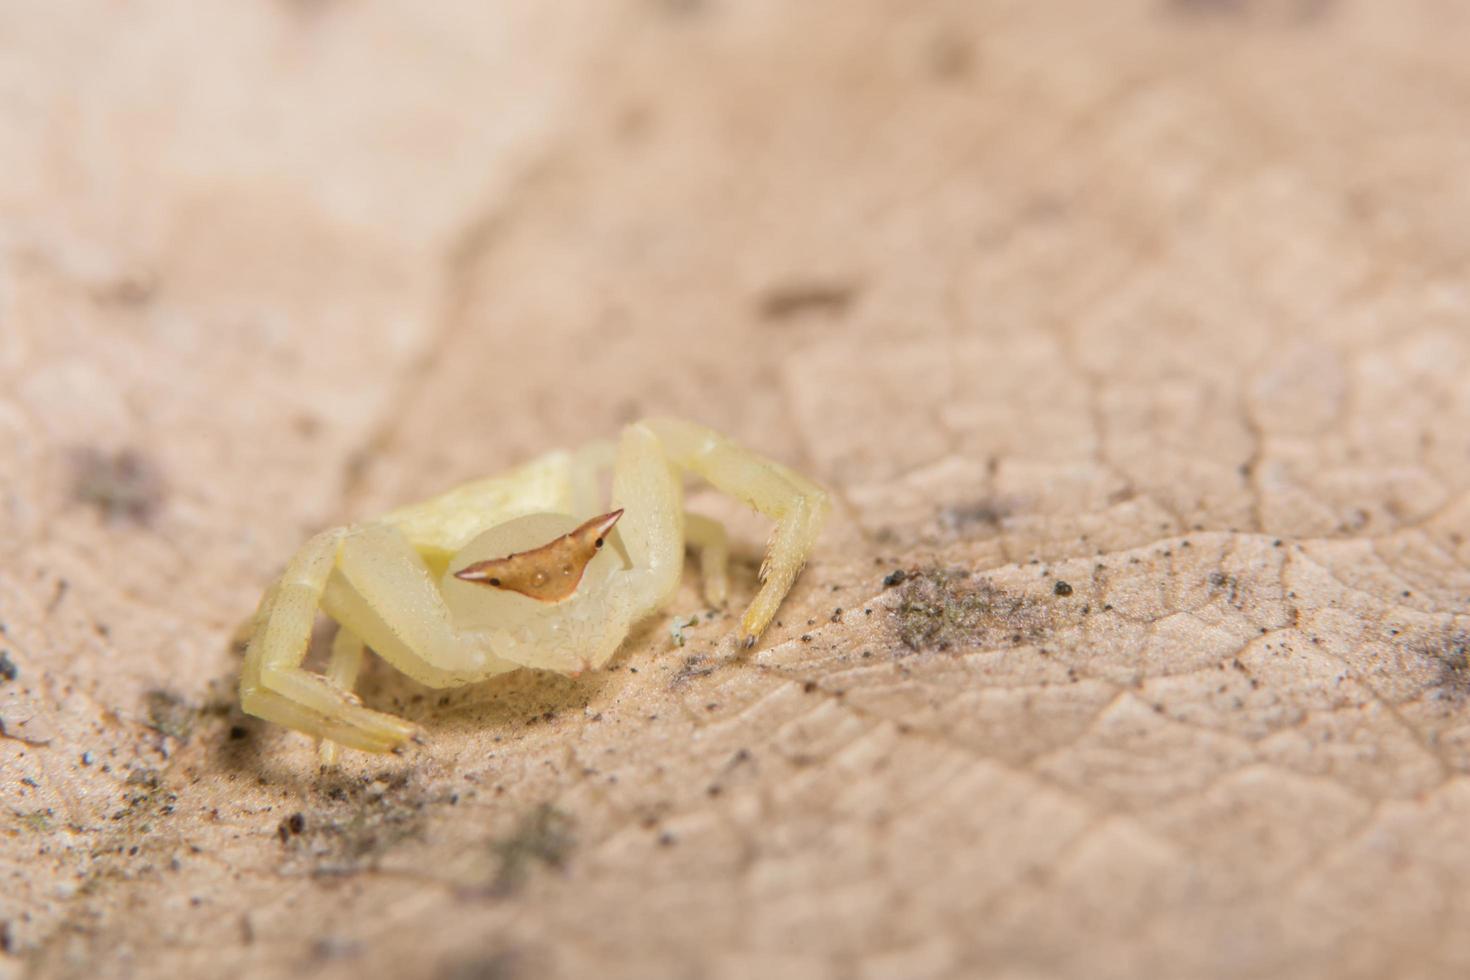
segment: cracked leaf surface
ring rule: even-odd
[[[1465,10],[1441,0],[1067,3],[444,3],[418,19],[386,2],[154,3],[0,13],[0,400],[0,761],[0,976],[291,976],[1314,977],[1465,976],[1470,965],[1470,579],[1470,132],[1463,124]],[[675,603],[633,636],[609,668],[574,680],[521,674],[440,694],[371,665],[363,697],[426,728],[427,746],[323,776],[303,739],[243,718],[232,702],[241,626],[264,586],[309,532],[422,498],[649,413],[694,416],[828,484],[840,500],[823,544],[760,650],[732,659],[730,615],[705,616],[692,569]],[[696,493],[692,505],[731,522],[735,609],[751,595],[764,527],[725,500]]]

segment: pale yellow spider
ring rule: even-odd
[[[334,759],[337,744],[369,751],[389,751],[414,735],[414,727],[402,719],[364,707],[352,692],[366,645],[416,681],[437,688],[468,684],[523,666],[572,674],[607,663],[635,623],[660,609],[673,596],[681,577],[686,543],[698,550],[706,599],[717,606],[726,599],[728,547],[722,524],[683,511],[683,470],[752,505],[777,523],[761,570],[762,585],[741,620],[739,641],[749,648],[766,629],[808,557],[828,510],[827,493],[808,479],[703,427],[679,420],[655,419],[626,426],[617,445],[599,441],[574,452],[553,451],[503,476],[468,483],[432,500],[393,511],[375,521],[323,531],[304,544],[260,602],[239,685],[245,712],[321,738],[324,761]],[[318,610],[340,624],[325,676],[308,672],[302,665]],[[612,466],[612,513],[601,513],[600,476]]]

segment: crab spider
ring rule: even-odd
[[[827,495],[816,483],[701,426],[680,420],[654,419],[628,425],[617,444],[599,441],[574,452],[553,451],[505,475],[470,482],[428,501],[395,510],[372,522],[329,529],[306,541],[259,603],[241,677],[240,698],[245,712],[323,739],[323,759],[331,762],[339,745],[375,752],[390,751],[415,734],[411,723],[365,707],[352,692],[367,646],[413,679],[437,689],[467,684],[525,666],[572,675],[607,663],[635,623],[659,610],[673,595],[681,579],[686,544],[698,551],[706,599],[718,606],[726,599],[728,548],[722,524],[684,511],[682,470],[696,475],[776,521],[761,571],[762,585],[741,619],[739,640],[750,648],[772,620],[811,551],[828,509]],[[339,624],[325,676],[302,666],[318,610]],[[612,509],[606,512],[599,498],[600,474],[612,466]]]

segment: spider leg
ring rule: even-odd
[[[764,632],[806,561],[823,524],[829,505],[825,490],[786,467],[737,444],[704,426],[673,419],[654,419],[643,424],[659,436],[671,461],[701,477],[722,491],[745,501],[777,524],[768,545],[760,576],[763,584],[741,620],[741,640],[748,648]]]
[[[267,593],[256,616],[256,629],[249,645],[241,677],[240,694],[243,709],[252,715],[359,749],[382,752],[391,749],[413,735],[413,726],[392,716],[362,707],[354,698],[322,677],[301,668],[325,585],[350,530],[339,528],[315,536],[293,557],[279,581]]]
[[[365,648],[360,639],[346,627],[339,627],[333,642],[331,657],[325,675],[328,681],[341,690],[351,695],[362,665]],[[321,764],[325,766],[335,766],[339,757],[339,744],[329,739],[321,739],[319,753]]]
[[[621,614],[628,625],[657,611],[673,596],[682,575],[685,535],[682,484],[657,435],[646,425],[635,424],[625,427],[619,443],[613,477],[612,506],[626,510],[617,527],[634,571],[628,573],[631,584]]]
[[[726,530],[720,522],[701,515],[685,513],[685,531],[687,544],[698,552],[704,598],[710,605],[719,607],[724,605],[728,592],[728,568],[729,550]]]
[[[597,440],[584,445],[571,454],[568,466],[568,481],[572,515],[582,520],[604,512],[603,502],[605,498],[604,474],[612,471],[616,463],[617,446],[608,440]]]
[[[479,638],[456,631],[450,612],[426,562],[398,528],[382,523],[361,528],[343,543],[335,575],[326,583],[325,611],[396,668],[424,685],[437,688],[457,686],[516,668],[521,665],[489,653]]]

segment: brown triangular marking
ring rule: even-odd
[[[579,584],[587,566],[605,542],[605,538],[625,511],[619,509],[587,521],[568,533],[540,547],[501,558],[474,563],[455,573],[456,578],[498,589],[516,592],[544,602],[557,602],[572,595]]]

